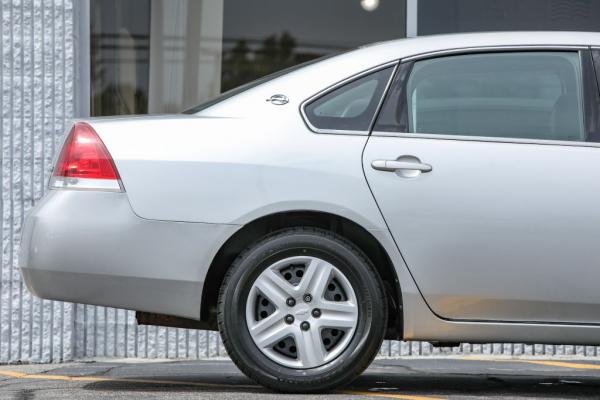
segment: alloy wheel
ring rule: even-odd
[[[336,358],[350,343],[358,322],[358,306],[354,291],[349,281],[340,270],[330,263],[320,258],[309,256],[297,256],[281,260],[267,267],[257,278],[252,285],[246,304],[246,318],[248,329],[253,341],[263,354],[275,362],[286,367],[303,369],[314,368],[325,364]]]

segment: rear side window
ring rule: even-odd
[[[388,67],[357,79],[333,90],[307,104],[304,108],[305,115],[312,126],[318,129],[329,130],[358,131],[368,132],[378,105],[392,73],[394,67]]]
[[[404,101],[395,101],[396,107],[405,102],[409,133],[457,135],[571,141],[586,141],[583,107],[582,70],[579,54],[575,52],[507,52],[501,53],[475,54],[443,57],[415,62],[402,95],[406,96]],[[382,112],[381,120],[384,127],[390,128],[401,113],[386,104]]]

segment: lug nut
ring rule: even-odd
[[[295,299],[291,298],[289,298],[286,300],[286,304],[290,307],[291,307],[295,306],[296,302]]]
[[[307,303],[312,301],[312,296],[309,294],[305,294],[303,300],[304,298],[304,302],[308,302]]]
[[[319,318],[321,315],[321,310],[317,308],[316,308],[312,310],[312,316],[315,318]]]
[[[300,328],[305,331],[307,331],[310,329],[310,325],[309,322],[305,321],[301,323]]]
[[[288,314],[289,315],[286,315],[284,319],[287,324],[292,324],[294,322],[294,318],[293,316]]]

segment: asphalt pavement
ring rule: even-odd
[[[0,399],[28,400],[37,399],[224,399],[368,399],[385,398],[415,400],[454,399],[600,399],[600,359],[558,359],[538,358],[522,359],[471,357],[437,358],[378,359],[352,384],[335,392],[319,395],[282,395],[260,387],[240,373],[229,360],[181,361],[104,360],[87,362],[47,365],[0,365]]]

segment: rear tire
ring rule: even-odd
[[[306,393],[327,391],[349,383],[369,365],[377,353],[385,333],[387,321],[387,303],[381,279],[371,262],[358,248],[340,236],[321,229],[302,227],[282,230],[268,236],[241,253],[228,271],[220,290],[218,304],[218,324],[223,342],[232,360],[248,377],[265,386],[278,391],[292,393]]]

